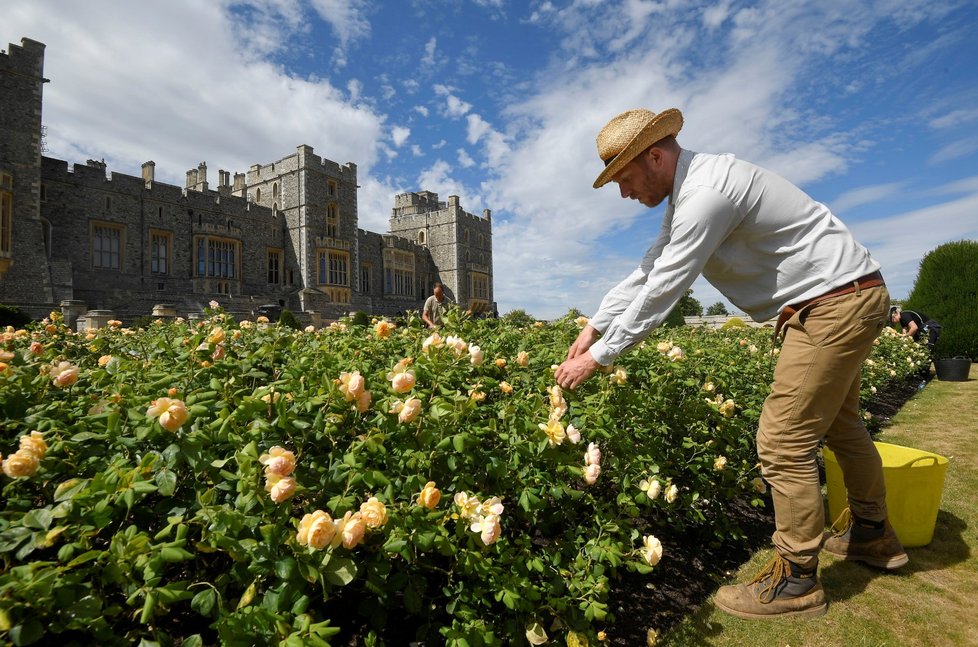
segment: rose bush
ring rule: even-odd
[[[669,545],[656,540],[656,528],[682,529],[698,542],[736,541],[742,534],[728,513],[732,499],[763,500],[753,436],[776,358],[768,330],[671,329],[657,332],[606,374],[598,373],[575,393],[555,386],[552,373],[580,329],[571,315],[552,324],[508,325],[449,315],[442,335],[429,335],[417,319],[371,328],[340,322],[324,329],[299,331],[260,321],[237,323],[213,304],[205,321],[157,323],[140,332],[116,325],[76,335],[55,317],[27,330],[7,330],[1,338],[6,367],[0,374],[0,453],[21,452],[0,480],[3,496],[0,524],[0,635],[17,645],[59,640],[98,644],[246,644],[325,645],[341,630],[367,644],[404,644],[406,633],[427,644],[487,645],[532,640],[591,642],[614,625],[605,600],[622,568],[645,573],[669,557]],[[864,398],[920,371],[927,352],[904,338],[884,335],[867,364]]]

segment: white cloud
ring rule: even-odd
[[[978,137],[968,137],[959,139],[938,149],[927,161],[931,164],[938,164],[961,158],[970,155],[978,150]]]
[[[464,168],[469,168],[475,165],[475,162],[470,156],[464,148],[457,149],[459,165]]]
[[[479,115],[474,113],[467,116],[467,142],[470,144],[476,144],[487,132],[491,131],[491,125],[487,122]]]
[[[897,182],[862,187],[845,192],[832,201],[830,205],[832,212],[840,216],[849,210],[862,205],[875,203],[889,198],[900,192],[904,187],[903,183]]]
[[[428,117],[429,111],[427,107],[420,105],[414,106],[413,110],[420,114],[424,117]]]
[[[339,41],[339,48],[345,49],[350,43],[369,37],[371,29],[370,24],[364,14],[367,7],[365,0],[310,0],[312,6],[321,19],[331,25],[334,35]]]
[[[391,138],[395,146],[399,148],[406,142],[411,133],[411,128],[396,126],[391,129]]]
[[[945,114],[930,121],[930,127],[938,129],[942,129],[955,127],[978,119],[978,109],[974,108],[968,109],[957,109]]]
[[[73,162],[105,158],[110,171],[138,175],[141,162],[154,159],[158,180],[183,186],[186,170],[205,160],[210,168],[245,172],[252,164],[276,161],[300,144],[312,145],[318,154],[341,162],[356,161],[360,173],[366,175],[376,161],[384,117],[363,106],[347,103],[343,93],[324,79],[307,80],[290,75],[246,48],[236,37],[244,31],[242,21],[263,18],[259,15],[231,17],[216,3],[169,2],[156,4],[95,2],[82,4],[37,0],[5,13],[4,30],[46,43],[45,75],[52,82],[45,85],[44,117],[49,155]]]
[[[426,43],[424,49],[424,55],[421,60],[421,67],[429,67],[435,64],[435,56],[437,48],[437,37],[431,37]]]
[[[411,147],[412,154],[416,157],[420,157],[424,155],[424,153],[420,145],[414,143]]]
[[[702,17],[704,26],[710,30],[714,30],[720,27],[730,15],[730,4],[729,0],[723,0],[715,5],[709,6],[704,8]]]
[[[463,116],[473,107],[468,103],[453,95],[449,95],[446,99],[446,115],[452,118],[458,118]]]

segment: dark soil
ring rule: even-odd
[[[775,527],[772,503],[767,495],[764,508],[754,508],[742,501],[735,501],[728,512],[747,535],[744,539],[713,547],[680,532],[670,535],[668,528],[656,528],[656,536],[662,541],[664,548],[662,560],[651,574],[624,573],[614,585],[609,598],[609,609],[615,616],[614,622],[609,624],[607,645],[635,647],[646,644],[648,629],[653,628],[661,635],[698,609],[730,574],[735,571],[759,549],[770,545],[770,539]],[[892,417],[931,377],[929,371],[899,384],[892,384],[884,391],[879,392],[867,408],[882,425],[887,425]],[[820,466],[820,474],[824,484],[824,472]]]
[[[719,546],[711,546],[695,540],[681,533],[670,536],[667,529],[657,529],[656,534],[663,544],[664,548],[662,560],[651,574],[626,573],[615,585],[609,598],[609,608],[615,615],[615,621],[607,628],[608,640],[603,644],[633,647],[646,644],[646,635],[649,628],[653,628],[661,634],[695,611],[712,595],[723,579],[749,559],[756,550],[769,544],[774,528],[773,508],[767,496],[765,508],[753,508],[747,503],[738,501],[731,506],[730,513],[747,535],[746,539]]]

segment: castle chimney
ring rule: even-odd
[[[197,182],[199,186],[198,190],[205,193],[208,189],[207,174],[207,168],[205,162],[201,162],[198,166]]]
[[[247,176],[243,173],[234,173],[234,182],[232,191],[233,195],[244,198],[246,197],[247,186],[245,182]]]
[[[155,177],[155,161],[149,161],[142,164],[142,177],[147,186],[151,185],[154,181]]]
[[[489,209],[485,209],[484,208],[483,213],[485,219],[491,221],[491,210]]]

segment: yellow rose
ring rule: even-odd
[[[524,367],[528,366],[529,358],[529,354],[525,351],[520,351],[516,357],[516,362],[519,366]]]
[[[545,432],[551,446],[560,445],[566,436],[566,431],[562,424],[557,420],[552,418],[546,423],[539,423],[538,427]]]
[[[660,540],[650,534],[643,538],[643,547],[641,551],[643,557],[649,566],[655,566],[662,558],[663,548]]]
[[[378,528],[386,524],[388,517],[385,505],[375,497],[370,497],[367,502],[362,503],[360,509],[360,514],[366,526],[370,528]]]
[[[336,533],[336,526],[329,514],[321,510],[317,510],[312,513],[304,515],[300,522],[296,540],[301,545],[306,545],[318,550],[324,548],[332,542]]]
[[[21,436],[19,443],[20,451],[26,451],[35,455],[39,460],[44,458],[49,447],[43,438],[43,433],[36,431],[32,431],[30,435]]]
[[[98,365],[101,367],[105,367],[109,362],[112,358],[112,356],[110,355],[102,355],[98,360]]]
[[[503,393],[508,394],[513,392],[513,388],[507,381],[503,381],[499,383],[499,388]]]
[[[214,327],[210,333],[207,338],[207,342],[211,344],[219,344],[223,342],[226,337],[226,333],[222,327]]]
[[[507,364],[507,360],[504,358],[497,358],[494,362],[496,366],[500,368],[504,368]]]
[[[377,337],[382,339],[386,339],[390,337],[391,333],[396,327],[396,325],[390,322],[382,320],[377,322],[374,328],[374,331]]]
[[[727,465],[727,461],[726,457],[722,456],[718,456],[715,460],[714,465],[714,471],[719,472],[723,471]]]
[[[417,504],[430,510],[435,508],[438,504],[441,497],[441,493],[439,489],[435,487],[435,481],[428,481],[417,498]]]
[[[22,450],[19,450],[13,454],[8,456],[2,463],[2,470],[9,478],[15,478],[34,475],[38,468],[40,460],[38,456],[31,452]]]

